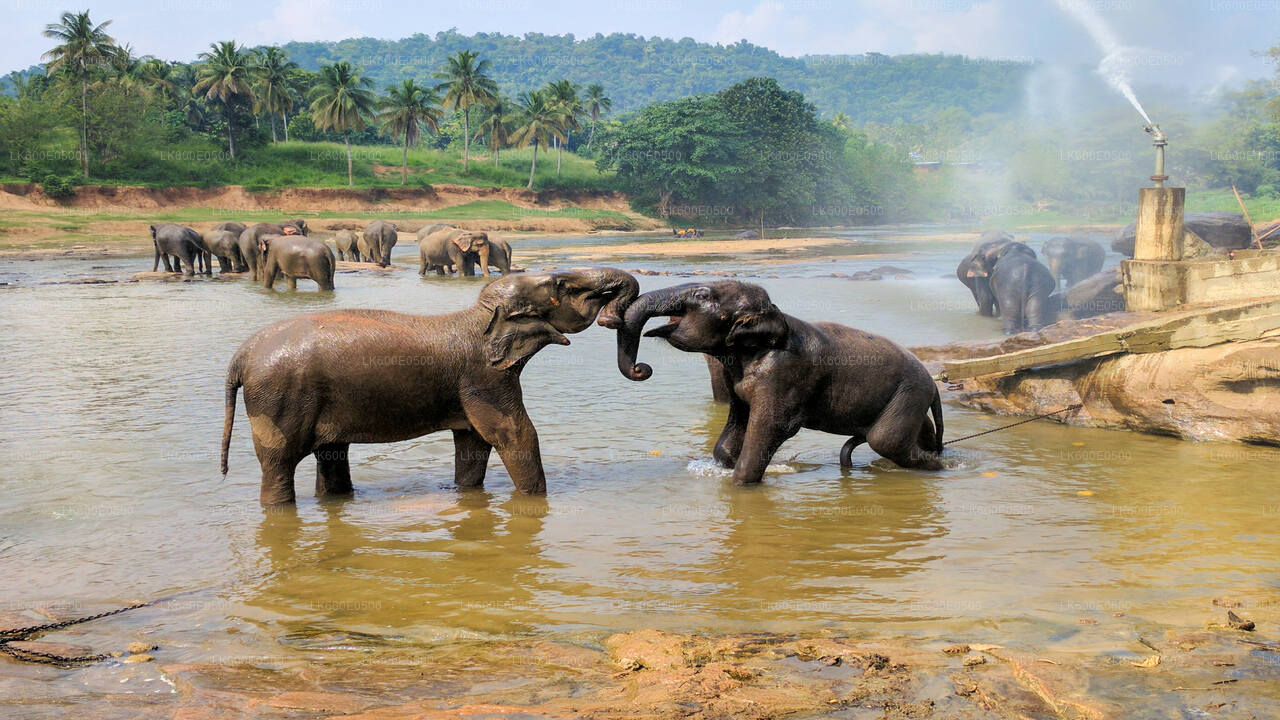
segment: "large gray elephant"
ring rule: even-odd
[[[198,264],[202,263],[204,250],[203,239],[194,229],[173,223],[163,223],[149,226],[155,252],[152,272],[157,272],[162,260],[166,272],[181,272],[189,276],[194,276],[198,270]]]
[[[384,267],[389,266],[391,252],[398,239],[398,231],[396,226],[389,222],[381,220],[374,220],[367,225],[364,230],[364,239],[367,244],[370,262],[375,262]]]
[[[232,272],[245,272],[247,268],[242,257],[239,246],[237,233],[229,229],[215,229],[203,234],[202,239],[204,248],[219,260],[219,269],[221,273]]]
[[[519,374],[533,355],[548,344],[570,344],[564,334],[584,331],[599,316],[601,326],[620,328],[621,314],[638,292],[637,280],[622,270],[604,269],[505,277],[484,287],[474,306],[448,315],[423,316],[380,310],[339,310],[292,318],[256,332],[234,354],[227,374],[221,468],[225,475],[238,388],[244,387],[244,401],[262,474],[260,501],[265,505],[293,502],[295,465],[310,453],[317,457],[316,494],[337,495],[352,493],[348,456],[349,444],[397,442],[448,429],[454,434],[455,483],[465,488],[482,485],[491,451],[495,447],[519,493],[544,493],[546,486],[536,431],[523,405]]]
[[[433,224],[425,225],[416,232],[416,236],[420,254],[420,275],[425,275],[427,271],[438,271],[443,270],[443,274],[452,274],[456,271],[454,265],[437,266],[428,262],[424,267],[421,263],[422,246],[427,237],[441,230],[448,229],[457,229],[457,226],[449,223],[435,223]]]
[[[487,268],[490,261],[490,254],[493,247],[486,233],[455,228],[443,228],[431,234],[419,242],[420,266],[419,275],[425,275],[429,269],[435,269],[438,275],[444,275],[446,266],[456,266],[460,275],[469,276],[473,274],[473,269],[478,262],[483,269],[483,274],[488,275]],[[509,245],[506,251],[509,258]]]
[[[284,274],[290,290],[297,290],[297,278],[307,278],[316,282],[320,290],[330,291],[334,290],[334,277],[336,262],[333,251],[322,241],[305,236],[296,235],[262,235],[259,239],[259,249],[263,258],[260,270],[263,284],[266,288],[273,288],[277,275]]]
[[[337,232],[334,237],[334,241],[338,259],[344,261],[349,260],[355,262],[361,262],[361,251],[359,247],[359,241],[356,233],[350,230],[342,229]]]
[[[990,317],[999,316],[999,308],[986,277],[977,277],[972,272],[973,261],[980,254],[994,250],[1014,242],[1014,237],[1005,231],[990,230],[981,234],[972,250],[958,264],[956,272],[957,278],[969,289],[975,300],[980,315]]]
[[[251,275],[251,279],[256,282],[262,281],[260,268],[262,257],[259,240],[262,235],[273,234],[294,234],[309,235],[309,229],[305,221],[300,219],[295,219],[280,223],[257,223],[244,229],[239,238],[239,245],[242,257]]]
[[[645,380],[653,374],[650,366],[636,362],[641,333],[647,320],[658,315],[673,320],[644,334],[665,339],[676,349],[715,356],[730,394],[729,417],[714,449],[715,460],[732,469],[737,484],[759,483],[778,448],[802,428],[849,436],[840,453],[842,467],[851,465],[851,451],[865,441],[879,454],[906,468],[942,469],[943,421],[939,391],[924,365],[908,351],[885,338],[835,323],[808,323],[779,311],[763,287],[733,280],[680,285],[643,294],[627,310],[617,339],[619,370],[631,380]]]
[[[1060,280],[1069,288],[1101,271],[1105,257],[1105,250],[1100,243],[1086,238],[1056,237],[1044,242],[1040,254],[1056,282]]]
[[[244,231],[247,227],[245,223],[234,221],[224,221],[213,226],[212,230],[225,230],[230,231],[237,235],[237,236]]]
[[[1055,309],[1053,294],[1057,287],[1057,282],[1047,267],[1038,261],[1033,250],[1019,241],[1000,244],[991,244],[973,254],[968,264],[957,270],[970,277],[987,282],[998,313],[1002,319],[1004,334],[1014,334],[1027,330],[1038,330],[1051,322]]]

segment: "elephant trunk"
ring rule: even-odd
[[[641,335],[644,325],[651,317],[676,315],[684,311],[686,287],[682,285],[650,292],[640,296],[627,308],[624,320],[618,329],[617,342],[617,359],[620,372],[626,377],[635,381],[647,380],[652,374],[652,369],[648,364],[636,362]]]
[[[639,282],[629,273],[611,268],[600,268],[582,271],[587,278],[595,284],[601,294],[611,295],[612,299],[599,311],[597,322],[600,326],[616,330],[623,325],[623,315],[639,295]]]

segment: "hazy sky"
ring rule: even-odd
[[[1110,24],[1123,44],[1140,49],[1131,54],[1134,79],[1201,87],[1269,74],[1272,68],[1254,53],[1280,42],[1280,0],[742,0],[599,0],[583,2],[536,0],[81,0],[73,6],[44,0],[0,0],[0,27],[6,28],[0,50],[0,73],[35,65],[49,45],[40,30],[65,10],[89,9],[94,20],[114,20],[108,31],[119,41],[132,44],[136,53],[189,61],[213,41],[231,38],[250,45],[295,40],[332,40],[360,36],[396,39],[418,33],[432,34],[453,27],[466,34],[477,32],[573,34],[581,38],[597,33],[623,32],[724,43],[745,39],[790,56],[817,53],[942,52],[1008,59],[1036,58],[1053,63],[1093,64],[1100,60],[1099,50],[1082,28],[1059,8],[1059,1],[1089,5]]]

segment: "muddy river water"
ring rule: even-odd
[[[645,383],[628,382],[615,368],[613,334],[598,326],[541,352],[523,373],[526,404],[540,434],[549,490],[545,499],[516,496],[496,456],[482,492],[453,489],[451,438],[443,433],[397,444],[352,446],[353,499],[321,503],[311,496],[312,460],[300,464],[297,511],[266,512],[257,505],[258,469],[241,404],[226,479],[217,470],[225,364],[240,342],[262,325],[301,313],[351,306],[437,314],[471,304],[481,281],[419,277],[412,271],[340,273],[334,294],[269,292],[239,280],[65,285],[76,278],[126,279],[151,263],[147,259],[0,261],[0,421],[0,604],[6,609],[61,606],[74,614],[182,592],[166,604],[113,619],[84,638],[141,636],[161,646],[166,662],[281,658],[320,647],[342,652],[535,634],[553,636],[642,628],[711,632],[844,630],[1141,655],[1142,648],[1090,633],[1091,622],[1123,614],[1151,628],[1199,629],[1222,613],[1211,600],[1229,595],[1256,613],[1280,603],[1280,504],[1274,493],[1280,450],[1231,444],[1201,443],[1036,422],[952,447],[952,469],[934,473],[901,470],[859,447],[850,471],[837,466],[841,438],[806,430],[784,445],[762,487],[737,488],[709,457],[726,411],[711,401],[702,360],[646,339],[640,352],[655,374]],[[781,309],[806,319],[844,322],[913,345],[994,336],[999,321],[975,316],[971,299],[951,273],[969,243],[928,238],[931,228],[889,228],[844,234],[845,243],[817,251],[736,258],[607,258],[607,245],[635,238],[516,239],[516,262],[533,270],[587,264],[571,254],[590,244],[606,256],[591,262],[631,269],[729,271],[765,285]],[[0,693],[28,697],[124,692],[118,677],[102,667],[60,672],[0,661]],[[949,404],[945,428],[950,439],[1009,422]],[[884,265],[906,268],[911,275],[864,283],[829,276]],[[130,692],[171,692],[159,681],[128,686]],[[644,276],[644,290],[689,279]],[[417,248],[401,244],[394,261],[412,264]]]

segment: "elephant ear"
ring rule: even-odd
[[[759,313],[743,314],[736,319],[726,337],[725,344],[730,347],[741,348],[772,349],[785,347],[789,333],[789,328],[781,311],[771,303],[767,311]]]
[[[470,240],[471,236],[468,234],[456,234],[451,239],[452,243],[461,251],[465,252],[470,250]]]
[[[529,308],[511,309],[501,305],[495,309],[485,333],[485,347],[486,357],[490,365],[500,370],[505,370],[524,362],[545,346],[551,344],[570,345],[570,340]]]

